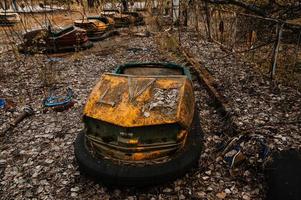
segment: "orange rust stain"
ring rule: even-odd
[[[174,123],[178,123],[187,130],[190,126],[192,121],[194,110],[194,96],[191,81],[184,76],[170,77],[169,76],[163,77],[158,77],[146,76],[140,77],[131,76],[131,81],[127,75],[104,74],[94,88],[91,93],[84,110],[84,115],[100,120],[124,127],[134,127]],[[176,86],[179,92],[178,94],[177,105],[175,105],[175,112],[172,114],[167,114],[160,110],[152,111],[154,110],[148,111],[148,115],[146,115],[144,110],[147,103],[151,101],[153,97],[153,89],[157,88],[165,90],[174,89]],[[152,83],[146,88],[147,83]]]
[[[131,157],[132,160],[137,160],[135,161],[141,160],[145,160],[158,157],[161,153],[160,151],[152,151],[154,152],[146,153],[134,153]]]
[[[185,130],[180,131],[177,135],[177,140],[179,141],[184,140],[184,139],[187,135],[188,132]]]
[[[86,20],[76,20],[74,23],[80,27],[81,27],[89,31],[92,31],[96,29],[98,31],[104,31],[108,29],[108,26],[104,23],[98,20],[89,19],[91,20],[84,19]],[[94,25],[94,29],[92,25],[92,23]]]
[[[97,27],[98,30],[103,31],[107,29],[108,27],[106,24],[97,20],[94,20],[93,22]]]
[[[110,25],[114,25],[115,23],[114,19],[109,17],[107,17],[108,21],[108,22]]]

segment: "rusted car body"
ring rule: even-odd
[[[128,12],[122,12],[122,14],[130,15],[134,17],[134,23],[136,26],[145,25],[145,23],[144,18],[142,14],[138,12],[132,12],[126,11]]]
[[[193,88],[189,73],[187,69],[172,64],[144,63],[142,64],[129,64],[123,65],[117,68],[114,73],[107,73],[101,76],[100,80],[96,85],[92,91],[84,109],[84,115],[83,120],[85,124],[84,138],[86,147],[96,158],[101,160],[106,159],[120,163],[136,164],[140,163],[149,164],[155,161],[170,164],[169,161],[183,150],[188,148],[187,140],[188,136],[191,143],[191,129],[196,112]],[[82,160],[75,148],[77,158],[81,166],[85,165],[85,161]],[[193,162],[198,158],[198,149],[196,146],[195,154]],[[177,167],[168,171],[177,171]]]
[[[115,13],[112,17],[114,19],[115,23],[114,27],[116,28],[127,27],[134,23],[135,20],[134,17],[133,17],[129,15],[119,13]]]
[[[97,20],[101,22],[105,23],[108,29],[112,29],[113,28],[115,23],[113,18],[108,17],[104,16],[88,16],[87,19],[90,20]]]
[[[44,28],[33,30],[28,32],[23,35],[24,42],[19,46],[19,51],[24,53],[29,52],[50,52],[50,53],[67,51],[78,50],[89,48],[93,46],[93,43],[90,42],[86,31],[82,29],[73,26],[69,26],[58,30],[58,31],[53,30]]]
[[[183,145],[188,132],[187,131],[192,121],[194,108],[194,102],[192,86],[189,81],[185,76],[164,77],[150,76],[130,76],[118,74],[105,74],[93,90],[84,110],[85,122],[87,126],[87,138],[93,142],[96,151],[102,154],[110,155],[115,158],[130,161],[159,158],[180,149]],[[167,133],[162,135],[162,130]],[[187,94],[185,97],[184,92]]]
[[[136,26],[145,24],[143,17],[140,13],[136,12],[121,12],[118,10],[106,10],[102,12],[102,15],[107,16],[108,16],[114,19],[115,23],[115,27],[118,28],[123,27],[127,27],[131,25],[136,25]]]
[[[0,12],[0,25],[5,26],[11,26],[19,22],[20,22],[20,17],[18,13],[14,13],[8,12],[10,13],[4,12]]]
[[[89,40],[94,41],[99,40],[104,33],[108,30],[108,26],[104,23],[101,21],[94,19],[88,19],[84,20],[78,20],[74,21],[74,25],[77,27],[81,28],[87,31],[87,35],[89,39]]]

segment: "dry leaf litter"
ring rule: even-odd
[[[92,88],[103,73],[112,71],[116,65],[128,62],[157,61],[165,62],[174,60],[161,54],[153,37],[136,37],[122,36],[111,40],[112,45],[108,45],[106,41],[97,43],[93,49],[62,57],[53,61],[42,54],[25,58],[21,55],[18,62],[13,54],[9,53],[1,55],[2,74],[0,88],[0,96],[13,100],[17,107],[9,110],[0,109],[0,133],[21,112],[24,105],[29,104],[35,109],[35,115],[22,121],[15,129],[1,138],[0,151],[0,199],[119,199],[138,200],[149,199],[153,200],[162,199],[264,199],[264,183],[262,171],[247,164],[238,168],[240,176],[230,173],[229,167],[221,153],[220,144],[232,138],[224,133],[226,125],[218,110],[213,106],[213,100],[193,74],[195,94],[200,114],[200,121],[204,134],[204,146],[198,168],[191,171],[184,177],[163,185],[141,189],[133,188],[108,188],[100,184],[96,184],[80,175],[73,151],[73,143],[77,135],[83,128],[81,117],[84,104]],[[292,123],[300,118],[301,93],[293,88],[284,86],[271,81],[257,72],[253,65],[233,56],[224,57],[225,53],[217,45],[203,41],[199,41],[188,33],[183,35],[183,43],[215,77],[217,90],[225,96],[231,106],[234,121],[238,128],[238,134],[258,134],[264,136],[270,149],[282,149],[300,146],[300,124]],[[69,86],[75,93],[75,106],[63,112],[57,112],[50,110],[44,112],[42,101],[49,92],[50,86],[61,88],[63,92]]]

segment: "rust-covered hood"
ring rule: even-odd
[[[185,128],[189,127],[192,121],[194,109],[194,96],[191,81],[184,76],[137,76],[113,74],[104,74],[92,91],[84,110],[84,115],[96,119],[114,124],[119,126],[128,127],[133,127],[155,125],[170,123],[178,123]]]

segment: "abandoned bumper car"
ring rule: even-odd
[[[47,52],[52,53],[77,50],[86,49],[92,47],[93,43],[89,41],[89,39],[85,30],[78,28],[74,26],[70,26],[54,30],[49,27],[48,29],[44,28],[29,31],[23,34],[23,43],[18,46],[20,53],[43,53]]]
[[[0,12],[0,25],[3,26],[11,26],[19,22],[20,22],[20,17],[18,13],[8,12]]]
[[[94,41],[99,39],[105,32],[108,28],[106,24],[98,20],[92,20],[94,19],[87,20],[89,19],[85,19],[83,20],[76,20],[74,23],[75,26],[83,29],[87,31],[87,35],[89,39],[89,40]]]
[[[104,15],[113,19],[115,23],[114,26],[116,28],[127,27],[131,25],[139,26],[140,25],[144,25],[145,23],[144,19],[141,13],[137,12],[121,12],[118,10],[105,10],[101,13],[103,17]]]
[[[122,13],[122,14],[129,15],[133,17],[134,19],[134,25],[139,26],[145,25],[145,22],[142,14],[138,12],[135,12],[125,11],[123,12]]]
[[[109,27],[110,27],[114,24],[108,20],[110,19],[107,19],[107,23],[100,21],[105,19],[101,18],[102,17],[96,18],[98,17],[92,18],[93,17],[82,20],[76,20],[74,23],[75,26],[83,29],[87,31],[87,35],[90,41],[97,41],[102,40],[114,35],[118,35],[118,32],[113,30],[114,31],[109,31]]]
[[[97,20],[101,22],[105,23],[105,24],[109,30],[113,28],[115,23],[113,19],[109,17],[103,16],[88,16],[87,19],[90,20]]]
[[[100,182],[111,185],[145,186],[155,184],[174,179],[186,173],[193,166],[198,164],[201,148],[201,131],[199,123],[199,115],[195,105],[193,87],[189,71],[183,67],[174,64],[156,63],[144,63],[142,64],[128,64],[120,66],[112,73],[107,73],[102,76],[92,91],[84,109],[83,120],[85,124],[85,130],[78,135],[75,144],[75,154],[81,172]]]

